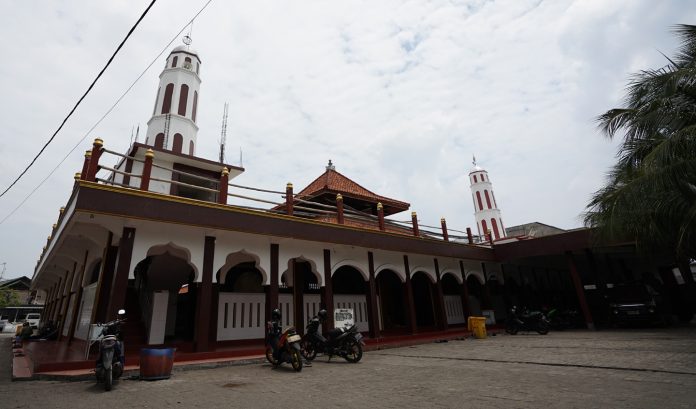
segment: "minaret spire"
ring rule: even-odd
[[[183,37],[183,44],[173,49],[166,60],[166,64],[160,76],[160,81],[153,114],[147,124],[146,143],[156,148],[168,150],[183,154],[194,155],[197,141],[197,111],[201,80],[199,76],[200,72],[201,61],[196,51],[190,47],[191,41],[190,33]]]
[[[485,237],[489,231],[492,239],[495,240],[506,237],[505,231],[501,216],[501,212],[497,205],[491,182],[486,171],[478,165],[474,155],[472,163],[474,165],[469,174],[476,221],[479,234]]]

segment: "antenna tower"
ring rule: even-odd
[[[228,113],[228,104],[229,103],[225,102],[224,107],[221,132],[220,150],[220,154],[219,159],[220,163],[224,163],[225,148],[226,140],[227,127]]]

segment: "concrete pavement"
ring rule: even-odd
[[[553,332],[546,336],[527,334],[512,336],[502,335],[482,340],[471,339],[368,352],[359,364],[349,364],[337,358],[329,362],[322,357],[300,373],[293,373],[286,364],[277,370],[260,363],[190,371],[175,371],[171,379],[153,382],[122,379],[108,394],[92,381],[70,382],[38,381],[8,383],[6,376],[0,377],[0,394],[3,398],[2,407],[11,408],[55,407],[59,408],[130,407],[177,407],[302,408],[311,407],[364,408],[460,408],[696,408],[696,328],[642,330]]]

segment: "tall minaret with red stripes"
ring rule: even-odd
[[[196,51],[189,47],[191,40],[187,35],[184,39],[185,44],[174,48],[167,57],[165,66],[160,76],[160,82],[152,116],[148,123],[146,138],[146,144],[177,153],[191,155],[195,155],[197,131],[198,133],[197,118],[198,103],[201,80],[199,76],[200,72],[201,61]]]
[[[484,236],[489,230],[494,241],[506,237],[505,231],[501,216],[501,212],[497,205],[491,182],[488,175],[487,171],[477,165],[475,155],[473,158],[473,167],[469,174],[476,221],[479,235]]]

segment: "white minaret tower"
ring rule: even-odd
[[[497,205],[490,180],[487,171],[477,165],[475,157],[473,157],[473,167],[469,174],[474,205],[476,222],[479,235],[484,235],[490,230],[492,239],[495,240],[506,237],[505,231],[501,216],[501,212]]]
[[[178,153],[194,155],[195,151],[198,127],[196,123],[197,117],[197,109],[201,80],[199,76],[201,62],[196,51],[189,47],[191,40],[187,35],[184,39],[184,44],[173,49],[167,58],[165,67],[160,76],[160,81],[153,114],[148,123],[148,128],[146,136],[146,144]]]

